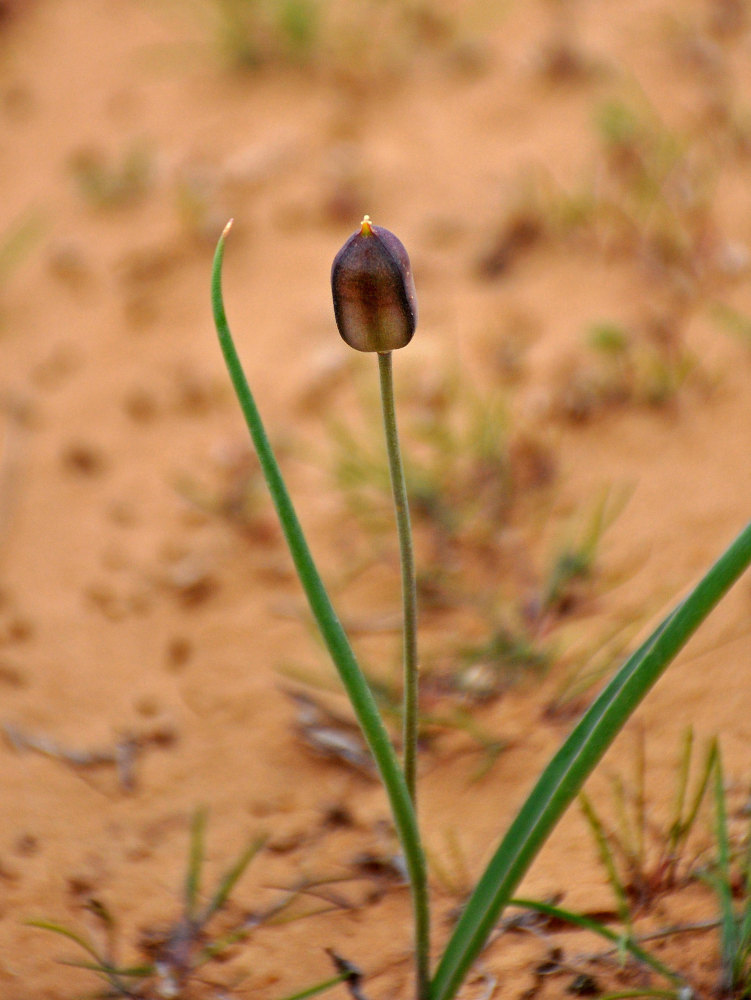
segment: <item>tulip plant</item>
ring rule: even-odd
[[[398,238],[366,218],[337,254],[331,272],[336,323],[344,340],[353,348],[378,355],[385,428],[401,555],[404,626],[403,748],[400,761],[383,722],[372,693],[335,612],[312,557],[238,357],[226,316],[220,282],[228,224],[217,245],[212,276],[213,314],[222,352],[272,497],[297,572],[321,634],[351,702],[386,791],[409,878],[414,918],[415,997],[419,1000],[452,1000],[530,865],[571,802],[635,709],[705,618],[751,563],[751,524],[747,525],[697,584],[626,661],[587,710],[540,775],[476,885],[434,968],[431,964],[430,911],[426,862],[417,810],[417,707],[418,685],[415,575],[407,500],[396,425],[392,373],[392,350],[406,346],[414,336],[417,314],[414,285],[408,255]]]

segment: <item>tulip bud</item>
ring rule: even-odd
[[[336,322],[342,338],[352,347],[360,351],[385,353],[407,345],[414,334],[417,318],[417,308],[414,285],[409,258],[403,245],[393,233],[372,223],[366,214],[359,231],[350,237],[335,257],[331,274],[332,289]]]

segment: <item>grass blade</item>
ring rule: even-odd
[[[287,996],[282,1000],[308,1000],[308,998],[315,996],[332,988],[344,982],[348,977],[346,973],[343,973],[295,993]]]
[[[681,764],[680,783],[673,823],[670,828],[669,843],[669,857],[676,857],[690,835],[707,792],[712,775],[716,766],[718,747],[717,741],[713,740],[709,746],[688,812],[684,818],[683,814],[688,790],[688,781],[691,763],[693,740],[693,731],[689,729],[684,746],[684,752]]]
[[[27,926],[52,932],[75,943],[94,959],[97,965],[101,965],[104,961],[94,946],[84,937],[64,926],[51,921],[43,920],[31,920],[26,922]]]
[[[471,896],[442,956],[431,985],[431,1000],[451,1000],[482,948],[517,886],[556,824],[630,716],[689,638],[751,562],[751,528],[749,524],[691,592],[627,661],[590,707],[544,771],[502,841]]]
[[[60,963],[68,967],[82,969],[96,973],[107,980],[111,985],[116,986],[118,978],[144,979],[154,974],[154,966],[150,964],[121,968],[115,968],[108,965],[90,961],[66,960]]]
[[[415,949],[417,965],[418,995],[425,999],[428,990],[429,918],[426,864],[415,813],[402,770],[370,689],[332,605],[309,549],[238,356],[225,313],[221,284],[222,267],[227,226],[218,243],[214,259],[211,288],[213,315],[221,349],[299,578],[322,637],[345,688],[379,772],[389,799],[392,814],[403,851],[411,888],[415,923]]]
[[[681,1000],[682,995],[681,992],[660,990],[642,989],[636,989],[632,990],[627,990],[606,994],[599,997],[599,1000],[637,1000],[637,998],[657,998],[657,1000]]]
[[[738,930],[733,906],[730,840],[729,836],[723,771],[721,754],[718,746],[715,762],[714,777],[715,820],[715,834],[717,850],[716,871],[713,883],[718,900],[720,912],[723,979],[722,988],[732,991],[736,985],[736,956],[738,952]]]
[[[202,923],[206,923],[213,915],[223,908],[235,886],[249,865],[264,843],[264,838],[257,838],[250,843],[240,855],[235,863],[224,876],[210,901],[202,918]]]
[[[743,996],[748,996],[751,991],[751,968],[749,968],[749,957],[751,953],[751,825],[747,828],[743,862],[743,895],[740,907],[740,915],[738,923],[738,958],[736,962],[736,978],[744,992]]]
[[[675,854],[685,826],[683,817],[688,788],[693,750],[694,736],[693,727],[689,726],[684,734],[683,749],[680,760],[675,800],[673,814],[673,820],[670,830],[669,852]]]
[[[631,934],[631,922],[629,904],[626,890],[618,871],[614,856],[609,844],[607,835],[601,820],[587,796],[582,792],[579,797],[580,804],[586,820],[591,830],[597,846],[600,859],[606,871],[607,877],[614,894],[620,921]]]
[[[194,815],[191,826],[189,857],[185,883],[185,911],[188,919],[192,920],[196,914],[201,882],[201,874],[205,853],[205,832],[207,816],[205,810],[199,808]]]
[[[523,899],[513,899],[509,901],[511,905],[531,910],[560,921],[589,930],[619,947],[623,947],[636,959],[649,967],[673,984],[681,984],[683,979],[653,956],[639,946],[630,935],[619,934],[600,922],[581,914],[576,913],[542,902]]]

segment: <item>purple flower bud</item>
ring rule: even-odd
[[[352,347],[360,351],[385,353],[406,346],[414,334],[417,318],[416,296],[409,258],[403,245],[393,233],[372,223],[366,214],[359,231],[350,237],[335,257],[331,274],[332,290],[336,323],[342,338]]]

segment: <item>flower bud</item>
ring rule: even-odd
[[[417,318],[417,308],[413,278],[407,252],[396,236],[388,230],[372,224],[366,214],[359,231],[349,238],[334,259],[331,276],[335,318],[341,336],[350,346],[360,351],[385,353],[407,345],[414,334]]]

